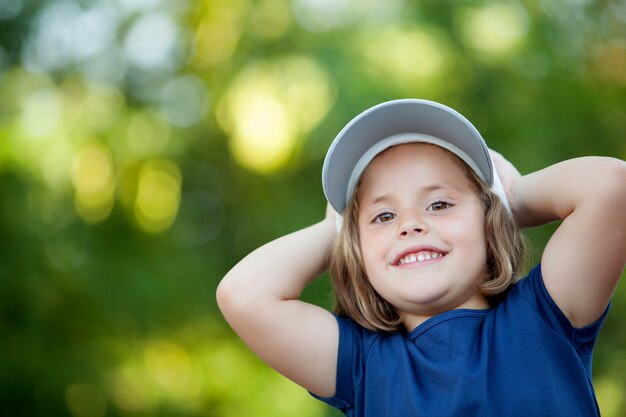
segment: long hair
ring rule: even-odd
[[[358,193],[358,185],[344,213],[343,225],[330,256],[329,268],[335,292],[335,313],[341,316],[348,317],[367,329],[392,332],[402,330],[402,321],[395,308],[374,290],[366,274],[361,252],[358,225],[359,218]],[[518,280],[526,262],[526,243],[524,238],[507,209],[497,195],[457,156],[450,153],[469,179],[483,206],[485,218],[485,237],[487,245],[487,258],[485,274],[485,280],[479,285],[479,289],[488,300],[493,301],[503,294],[512,284]]]

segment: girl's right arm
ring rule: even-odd
[[[217,300],[223,315],[234,330],[254,352],[274,369],[318,396],[327,397],[334,395],[338,349],[338,325],[335,318],[329,311],[298,299],[304,288],[324,271],[336,235],[335,216],[327,215],[326,219],[309,227],[277,239],[255,250],[238,263],[223,279],[217,288]]]

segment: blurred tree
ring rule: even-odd
[[[448,103],[470,118],[491,144],[526,173],[563,159],[592,153],[626,158],[626,8],[623,2],[520,0],[507,1],[311,0],[210,0],[171,2],[159,0],[5,0],[0,3],[0,221],[0,415],[145,416],[309,416],[339,415],[263,365],[232,334],[216,309],[213,293],[222,275],[245,254],[266,241],[320,219],[325,205],[319,181],[323,156],[334,135],[353,115],[380,101],[403,97],[422,97]],[[596,349],[594,372],[599,403],[605,417],[626,417],[626,339],[622,324],[626,318],[626,290],[621,283]],[[321,279],[305,291],[304,298],[326,306],[331,305],[328,279]],[[554,226],[527,231],[539,254]]]

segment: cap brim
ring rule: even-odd
[[[463,151],[474,163],[478,170],[477,174],[491,187],[493,183],[493,173],[488,148],[477,129],[463,115],[448,107],[432,101],[417,99],[402,99],[382,103],[366,110],[350,121],[337,136],[330,146],[325,159],[322,172],[323,189],[327,199],[333,208],[339,213],[343,213],[347,204],[347,192],[349,180],[358,161],[370,148],[383,139],[400,134],[413,133],[431,136],[447,142]]]

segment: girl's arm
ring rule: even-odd
[[[542,257],[542,273],[547,290],[556,303],[575,327],[583,327],[596,321],[604,312],[622,274],[626,260],[626,162],[608,157],[585,157],[565,161],[528,175],[512,180],[508,194],[514,215],[520,227],[530,227],[556,220],[563,220],[547,244]]]
[[[336,368],[338,351],[338,325],[333,315],[323,308],[303,302],[298,299],[303,289],[326,269],[326,262],[336,235],[335,220],[333,214],[327,214],[326,220],[273,241],[259,248],[240,261],[223,279],[217,288],[217,300],[222,313],[233,329],[256,354],[273,368],[295,382],[319,396],[332,396],[335,391]]]

